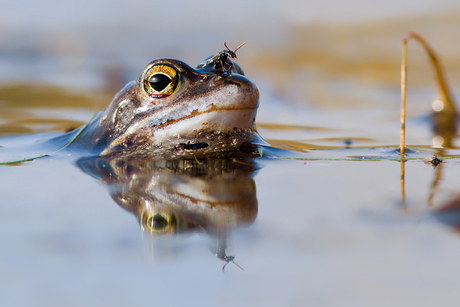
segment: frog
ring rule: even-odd
[[[2,138],[2,153],[0,165],[20,163],[40,158],[62,154],[70,156],[83,156],[123,154],[139,154],[160,155],[166,159],[178,157],[193,157],[237,149],[249,144],[260,146],[265,144],[256,131],[255,120],[259,102],[259,91],[256,85],[247,78],[240,66],[232,62],[233,56],[216,56],[224,52],[220,52],[216,55],[206,58],[194,68],[179,60],[168,58],[161,58],[151,61],[143,70],[138,79],[128,83],[117,93],[107,107],[93,116],[91,120],[81,127],[66,133],[51,133],[47,135],[27,136],[20,140],[16,138]]]
[[[85,125],[71,135],[72,140],[67,149],[79,150],[89,149],[101,155],[128,152],[161,152],[168,151],[179,157],[187,153],[200,153],[224,151],[236,148],[245,143],[251,141],[256,133],[255,120],[259,102],[259,92],[257,86],[244,76],[243,70],[227,58],[225,65],[231,65],[231,71],[216,67],[216,63],[204,60],[195,69],[180,60],[161,58],[150,62],[145,68],[138,79],[130,82],[116,94],[107,108],[97,114]]]

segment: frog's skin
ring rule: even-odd
[[[257,87],[241,74],[241,68],[228,73],[215,70],[209,65],[201,65],[199,69],[194,69],[183,62],[171,59],[159,59],[149,63],[137,81],[130,82],[116,95],[108,107],[99,113],[80,131],[69,147],[74,148],[91,148],[103,155],[124,151],[148,151],[152,152],[170,149],[179,155],[184,152],[214,152],[234,148],[252,139],[255,132],[255,118],[258,105],[259,95]],[[165,74],[174,80],[165,90],[157,91],[152,86],[163,81]]]

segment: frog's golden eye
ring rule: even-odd
[[[176,218],[172,215],[163,212],[159,213],[153,213],[147,212],[142,214],[141,219],[141,226],[143,230],[153,233],[160,234],[171,234],[175,232],[176,224]]]
[[[178,75],[176,70],[170,66],[161,64],[153,66],[146,74],[144,81],[144,88],[147,93],[151,96],[155,98],[161,98],[166,97],[172,94],[176,88],[178,83]]]

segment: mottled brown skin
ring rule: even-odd
[[[104,155],[122,151],[162,151],[166,149],[185,152],[194,151],[215,151],[231,149],[251,140],[255,131],[254,124],[259,95],[257,87],[242,75],[236,73],[229,75],[207,70],[197,70],[180,61],[169,59],[160,59],[152,62],[147,66],[139,79],[128,84],[116,95],[108,107],[96,115],[83,129],[71,145],[74,148],[88,147]],[[150,69],[157,65],[165,65],[173,67],[177,71],[179,83],[175,91],[169,96],[161,98],[152,97],[144,88],[144,82]]]

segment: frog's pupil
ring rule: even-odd
[[[153,89],[159,92],[163,90],[170,84],[172,80],[167,76],[163,74],[159,73],[154,75],[149,79],[149,82]]]

